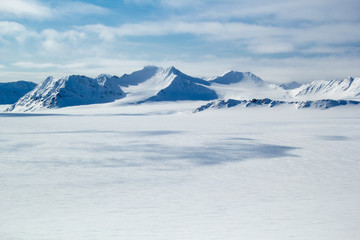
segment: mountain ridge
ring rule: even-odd
[[[283,84],[275,84],[267,83],[253,73],[247,72],[230,71],[220,76],[207,80],[190,76],[182,72],[173,66],[166,68],[151,66],[146,66],[142,69],[119,77],[115,75],[101,74],[95,78],[91,78],[81,75],[72,75],[57,79],[49,77],[7,109],[7,111],[35,111],[50,108],[57,108],[80,105],[112,102],[116,101],[116,104],[140,104],[146,102],[177,101],[187,100],[192,101],[200,100],[205,101],[220,99],[225,100],[230,99],[250,101],[252,99],[271,99],[275,101],[298,102],[307,100],[312,101],[325,99],[348,100],[360,98],[360,78],[346,78],[342,80],[319,80],[301,85],[295,82]]]

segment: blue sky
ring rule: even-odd
[[[0,2],[0,82],[15,81],[20,79],[40,82],[50,75],[57,77],[73,74],[81,74],[95,76],[104,73],[120,75],[140,69],[146,65],[154,65],[166,67],[173,65],[185,73],[195,76],[208,76],[219,75],[229,70],[250,71],[268,81],[283,82],[296,80],[302,82],[318,79],[332,79],[360,75],[360,2],[356,0],[306,0],[302,1],[284,0],[143,0],[99,0],[77,1],[33,0],[6,0]]]

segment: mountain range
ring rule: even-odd
[[[175,101],[187,100],[192,101],[199,100],[204,101],[227,101],[231,100],[238,101],[246,101],[251,105],[255,100],[268,99],[275,105],[283,102],[309,106],[320,106],[314,102],[325,99],[334,100],[329,106],[343,105],[353,103],[360,98],[360,78],[354,78],[350,77],[342,80],[333,80],[329,81],[321,80],[302,85],[296,82],[281,84],[276,84],[265,82],[259,77],[249,72],[242,72],[230,71],[221,76],[207,79],[192,77],[183,73],[174,67],[166,68],[147,66],[140,70],[120,77],[102,74],[95,78],[91,78],[80,75],[74,75],[57,79],[49,77],[35,87],[35,84],[28,83],[29,86],[14,83],[14,87],[21,85],[23,90],[21,99],[14,89],[7,87],[3,91],[0,84],[0,97],[6,93],[10,101],[3,101],[2,104],[15,103],[5,111],[23,112],[90,104],[106,103],[116,101],[120,104],[138,104],[146,102]],[[305,104],[306,101],[315,101],[311,103]],[[213,102],[213,107],[220,105]],[[347,100],[342,102],[339,100]]]

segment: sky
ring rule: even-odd
[[[41,82],[48,76],[60,77],[72,74],[81,74],[94,77],[102,73],[112,74],[120,76],[125,73],[130,73],[147,65],[154,65],[164,67],[174,66],[186,74],[198,77],[208,77],[220,75],[229,70],[252,72],[267,81],[276,82],[288,82],[292,81],[305,82],[321,79],[341,79],[349,76],[360,77],[360,0],[165,0],[85,0],[81,1],[29,0],[1,0],[0,5],[0,82],[23,80]]]

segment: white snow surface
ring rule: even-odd
[[[219,240],[256,240],[261,239],[272,240],[324,240],[357,239],[360,235],[360,160],[360,108],[347,106],[321,111],[314,109],[295,109],[286,105],[275,108],[260,107],[256,108],[221,109],[193,114],[192,110],[201,104],[189,101],[167,103],[149,103],[120,106],[113,103],[70,107],[34,113],[0,113],[0,238],[6,240],[18,239],[35,240],[90,239],[113,240],[117,239],[138,240]]]

